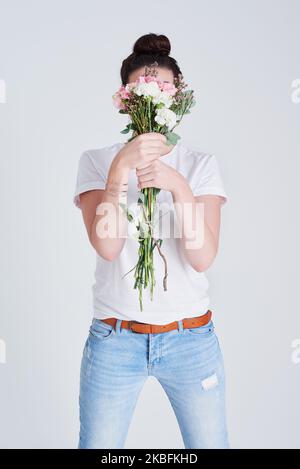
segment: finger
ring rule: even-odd
[[[162,158],[163,156],[167,156],[169,152],[171,152],[174,147],[174,146],[169,145],[165,144],[163,144],[163,148],[161,154]]]
[[[143,182],[150,181],[152,180],[153,182],[154,176],[152,172],[150,173],[149,173],[142,175],[138,177],[138,181],[139,183]]]
[[[162,134],[159,132],[144,132],[146,133],[142,134],[144,137],[149,138],[155,138],[159,139],[163,142],[167,141],[166,140],[166,136]]]
[[[138,176],[146,174],[150,172],[152,172],[152,163],[148,165],[141,168],[136,168],[136,175]]]
[[[142,142],[141,147],[142,148],[147,152],[150,152],[162,154],[162,153],[167,151],[168,148],[170,151],[170,147],[168,147],[162,142],[158,140],[151,140],[149,141]]]
[[[150,180],[152,181],[147,181],[139,183],[138,186],[138,187],[140,190],[146,188],[153,187],[160,188],[154,180]]]
[[[149,140],[158,140],[162,142],[166,142],[167,139],[166,139],[165,135],[162,134],[158,132],[150,132],[142,134],[144,138],[144,139]]]
[[[143,162],[139,163],[136,167],[136,170],[141,170],[139,169],[148,168],[152,166],[150,165],[154,164],[152,163],[158,159],[156,158],[154,158],[149,161],[142,163]]]

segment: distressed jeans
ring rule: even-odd
[[[212,319],[207,325],[185,330],[179,320],[179,329],[156,334],[138,333],[120,327],[121,320],[117,321],[116,328],[98,319],[93,318],[83,352],[80,374],[80,391],[79,395],[80,431],[78,448],[116,449],[124,447],[128,430],[139,395],[148,376],[154,376],[160,383],[167,395],[176,416],[185,448],[229,448],[225,406],[225,381],[223,357]]]

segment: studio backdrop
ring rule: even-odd
[[[83,151],[126,141],[120,131],[128,121],[112,106],[112,95],[119,86],[121,61],[129,54],[136,38],[150,32],[168,35],[172,44],[172,54],[178,61],[186,81],[195,92],[197,104],[180,125],[181,141],[189,147],[216,155],[229,201],[222,209],[220,244],[216,259],[207,272],[214,321],[225,359],[228,424],[232,448],[299,448],[300,323],[299,310],[299,263],[300,85],[300,2],[296,0],[243,0],[153,1],[145,7],[135,0],[129,2],[72,1],[0,0],[0,179],[1,203],[0,432],[0,448],[75,448],[78,440],[78,393],[80,360],[92,314],[91,286],[94,280],[95,252],[89,243],[80,212],[72,203],[78,162]],[[158,382],[150,376],[140,395],[126,442],[126,448],[183,448],[182,438],[171,406]]]

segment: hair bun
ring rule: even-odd
[[[149,55],[159,55],[157,56],[169,55],[171,49],[171,45],[169,39],[164,35],[159,35],[151,33],[146,35],[141,36],[134,44],[133,51],[136,55],[140,55],[144,54]]]

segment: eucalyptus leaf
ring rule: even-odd
[[[165,143],[169,144],[176,145],[180,137],[179,135],[173,132],[167,132],[165,135],[167,139],[167,142]]]
[[[127,124],[126,128],[119,133],[126,134],[132,130],[132,123],[128,123],[130,124]]]

